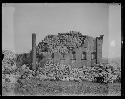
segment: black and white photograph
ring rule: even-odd
[[[2,3],[2,53],[3,57],[2,62],[2,96],[121,96],[121,31],[121,3]]]

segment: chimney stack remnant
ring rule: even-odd
[[[32,69],[35,70],[36,70],[36,34],[34,33],[32,33]]]

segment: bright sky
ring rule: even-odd
[[[37,44],[42,39],[48,34],[56,34],[60,32],[67,32],[71,30],[78,31],[86,35],[86,34],[92,36],[98,36],[102,34],[104,34],[103,50],[103,57],[117,57],[121,55],[121,37],[121,6],[116,4],[98,4],[76,3],[78,4],[72,3],[68,3],[62,4],[64,3],[56,4],[53,3],[49,4],[45,3],[41,4],[32,4],[22,4],[24,3],[18,4],[14,4],[8,3],[10,4],[2,4],[2,48],[5,49],[9,49],[14,50],[19,53],[29,51],[32,47],[32,37],[31,37],[34,32],[37,34]]]
[[[114,3],[114,5],[110,5],[109,10],[109,43],[110,41],[109,46],[109,57],[117,57],[121,56],[121,6],[116,5],[118,6],[116,6]]]

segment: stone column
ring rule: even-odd
[[[34,32],[32,35],[32,69],[35,70],[36,70],[36,34]]]

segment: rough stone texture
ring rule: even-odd
[[[100,63],[102,59],[102,49],[103,37],[101,36],[97,38],[97,63]]]
[[[76,54],[75,53],[76,57],[76,60],[72,60],[73,56],[72,52],[69,52],[67,55],[66,53],[63,59],[63,55],[59,54],[61,53],[55,52],[54,55],[53,61],[55,62],[59,62],[63,64],[68,64],[73,65],[71,66],[75,68],[75,67],[90,66],[94,64],[95,63],[100,63],[102,58],[102,49],[103,37],[102,35],[99,37],[94,38],[90,36],[87,36],[86,34],[84,41],[84,43],[79,48],[75,48],[72,50],[74,50]],[[82,60],[82,53],[85,52],[86,52],[86,59],[84,60]],[[92,53],[95,52],[95,59],[92,59]],[[51,55],[47,55],[48,58],[51,58]]]
[[[32,35],[32,52],[33,50],[32,55],[32,66],[34,67],[32,67],[34,71],[36,68],[36,34],[34,32]]]

